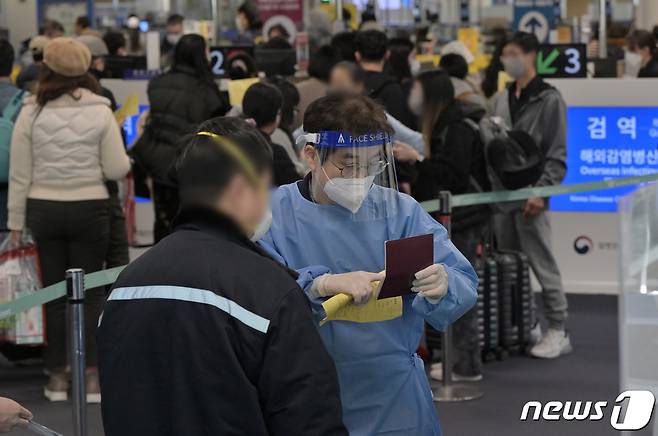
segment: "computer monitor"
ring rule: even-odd
[[[254,55],[256,62],[256,67],[259,72],[261,71],[265,73],[267,77],[276,75],[287,76],[295,75],[297,59],[295,49],[277,49],[255,48]]]
[[[591,61],[594,63],[594,70],[595,68],[594,77],[597,78],[616,78],[618,74],[617,73],[617,60],[614,58],[608,58],[604,59],[596,58]]]
[[[127,71],[134,70],[146,70],[146,56],[109,56],[106,58],[105,77],[108,78],[112,78],[123,79],[125,76]]]

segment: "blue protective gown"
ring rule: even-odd
[[[423,297],[413,294],[405,296],[402,317],[389,321],[363,324],[345,321],[331,321],[318,329],[336,365],[340,384],[344,421],[351,436],[393,435],[418,436],[441,434],[439,424],[422,360],[415,354],[423,332],[425,320],[440,331],[463,314],[476,303],[477,276],[469,263],[448,239],[446,229],[429,216],[417,202],[407,195],[395,193],[398,203],[396,216],[372,221],[353,221],[351,212],[337,205],[318,205],[304,198],[295,183],[278,188],[272,198],[273,224],[268,234],[260,241],[261,245],[282,263],[301,273],[298,282],[308,295],[313,279],[325,273],[342,273],[362,270],[376,273],[384,269],[384,241],[430,233],[434,234],[435,262],[445,265],[449,280],[448,293],[436,304],[431,304]],[[315,317],[324,317],[320,300],[310,298]],[[378,187],[374,185],[364,204],[371,200]]]

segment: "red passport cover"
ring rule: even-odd
[[[385,270],[386,276],[384,281],[381,286],[378,298],[379,299],[401,296],[411,292],[412,283],[415,278],[415,273],[433,264],[434,262],[434,247],[432,234],[423,235],[395,240],[385,241]]]

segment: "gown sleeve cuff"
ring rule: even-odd
[[[297,281],[299,285],[304,291],[310,304],[314,319],[318,322],[325,318],[326,314],[322,305],[326,298],[318,296],[313,287],[314,280],[319,277],[330,272],[329,268],[322,266],[309,266],[296,271],[299,273]]]
[[[414,310],[436,329],[440,331],[444,331],[448,325],[458,318],[475,304],[476,298],[475,294],[469,299],[464,298],[464,293],[472,293],[472,291],[459,280],[459,274],[446,265],[446,269],[448,276],[448,291],[437,303],[433,304],[422,296],[418,295],[414,298],[412,306]]]

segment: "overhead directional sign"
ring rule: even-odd
[[[514,21],[513,28],[517,31],[522,31],[535,34],[541,43],[548,42],[550,31],[555,27],[555,8],[551,1],[541,0],[516,0],[514,7]]]
[[[586,44],[549,44],[541,46],[537,54],[537,58],[536,65],[538,74],[547,78],[587,78],[587,71]]]

